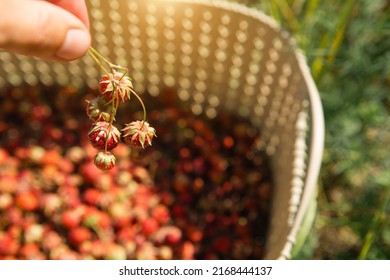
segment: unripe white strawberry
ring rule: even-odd
[[[156,132],[154,128],[150,126],[148,122],[144,121],[134,121],[126,125],[126,127],[122,130],[124,133],[124,139],[127,144],[132,147],[137,147],[137,148],[141,147],[144,148],[152,145],[152,138],[156,136]]]
[[[88,132],[88,137],[92,145],[92,146],[101,151],[104,150],[111,150],[115,148],[117,146],[120,139],[120,135],[121,135],[118,129],[114,126],[107,122],[98,122],[94,123],[89,133]],[[107,142],[107,147],[106,144],[106,140]]]
[[[105,151],[101,151],[97,153],[94,158],[94,162],[95,166],[101,170],[106,171],[110,170],[111,169],[115,166],[116,162],[116,159],[114,155],[110,152]]]
[[[86,109],[87,114],[90,120],[94,122],[102,121],[109,122],[110,120],[110,114],[107,112],[103,111],[105,101],[100,98],[93,98],[95,99],[85,101],[88,103]]]

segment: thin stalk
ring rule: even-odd
[[[95,55],[94,52],[90,51],[93,49],[91,47],[88,51],[88,53],[93,59],[96,63],[107,76],[109,76],[109,72],[108,71],[99,60]]]
[[[115,117],[119,104],[119,100],[117,99],[113,99],[116,100],[112,102],[112,107],[111,112],[109,125],[108,129],[108,133],[110,133]],[[108,142],[109,138],[108,136],[110,135],[107,135],[105,143],[105,150],[107,153]],[[114,85],[114,90],[116,90],[116,85]]]
[[[289,4],[286,0],[275,0],[276,5],[279,6],[279,10],[286,20],[292,32],[295,32],[300,28],[299,23],[297,19],[294,14],[294,12]]]
[[[312,64],[312,71],[314,79],[318,82],[321,78],[324,66],[325,66],[325,60],[329,63],[333,62],[338,52],[340,46],[344,38],[346,29],[352,17],[353,9],[358,0],[348,0],[344,5],[341,10],[340,15],[337,22],[335,26],[336,33],[332,31],[327,32],[322,38],[320,42],[319,49],[328,49],[329,53],[326,58],[324,57],[319,57],[314,60]]]
[[[113,64],[109,61],[95,49],[92,47],[90,47],[89,50],[91,52],[101,60],[111,67],[112,67]]]
[[[142,129],[146,120],[146,108],[142,100],[138,94],[132,89],[130,89],[130,90],[139,101],[140,102],[143,109],[143,121],[140,129]]]
[[[319,2],[319,0],[309,0],[308,2],[306,11],[303,22],[307,23],[312,21],[312,19],[314,16],[314,14],[317,9]]]
[[[126,74],[123,75],[123,77],[127,74],[128,70],[128,69],[119,65],[114,64],[109,61],[95,49],[92,47],[90,47],[89,51],[98,58],[108,65],[112,71],[113,70],[116,69],[125,70]]]
[[[366,259],[369,251],[376,236],[378,229],[380,226],[380,224],[383,219],[382,218],[386,210],[388,203],[390,199],[390,188],[387,188],[384,195],[379,208],[377,210],[373,218],[369,229],[365,236],[363,245],[359,254],[358,259],[362,260]]]
[[[346,29],[352,17],[353,8],[358,1],[359,0],[349,0],[345,5],[342,12],[342,16],[339,22],[339,27],[330,47],[330,52],[328,56],[328,62],[333,62],[342,42],[344,38]]]

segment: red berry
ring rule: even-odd
[[[101,79],[99,85],[99,91],[102,96],[108,101],[110,101],[114,99],[123,102],[130,99],[130,95],[133,87],[131,80],[128,76],[123,76],[122,73],[115,72],[108,75],[104,75]]]
[[[155,129],[149,125],[149,123],[145,121],[134,121],[129,124],[125,125],[127,126],[121,131],[124,131],[124,139],[127,144],[132,147],[136,147],[138,148],[140,147],[144,148],[149,146],[152,144],[152,140],[156,135]]]
[[[81,220],[81,216],[78,211],[72,210],[74,209],[69,209],[64,212],[61,217],[61,221],[63,226],[68,229],[73,228],[79,225]]]
[[[70,241],[73,245],[79,245],[85,241],[91,239],[92,235],[90,231],[86,228],[82,227],[77,227],[72,229],[71,229],[68,235],[68,237]]]
[[[164,224],[168,222],[170,220],[170,216],[168,208],[163,205],[157,205],[152,211],[152,215],[160,224]]]
[[[40,251],[40,250],[37,244],[35,243],[26,243],[28,244],[24,244],[20,249],[20,255],[21,255],[23,259],[31,260],[38,259],[43,259],[44,256],[43,255]]]
[[[191,242],[187,241],[182,245],[181,252],[181,256],[183,260],[189,260],[194,259],[195,250],[195,246]]]
[[[142,224],[142,229],[143,233],[147,236],[155,232],[159,227],[159,225],[157,221],[153,218],[149,217],[150,218],[145,219]]]
[[[116,159],[114,155],[112,153],[104,151],[99,151],[94,158],[94,162],[95,166],[101,170],[106,171],[110,170],[114,167],[116,163]]]
[[[49,231],[45,233],[45,234],[41,244],[43,249],[47,251],[50,251],[64,243],[61,236],[55,231]]]
[[[37,209],[39,205],[38,199],[37,198],[33,193],[29,192],[25,191],[27,192],[21,192],[16,195],[16,205],[20,207],[22,209],[28,211],[33,211]]]
[[[182,233],[180,229],[174,226],[169,226],[168,228],[167,226],[166,240],[168,243],[175,244],[179,243],[182,238]]]
[[[17,252],[20,246],[19,242],[3,232],[0,232],[0,256],[3,255],[15,255]]]
[[[88,203],[89,204],[93,205],[97,205],[98,204],[100,200],[102,195],[101,191],[94,188],[89,188],[84,192],[83,197],[84,201]]]
[[[89,133],[88,132],[88,137],[93,147],[101,151],[106,149],[106,141],[107,143],[107,150],[111,150],[115,148],[118,144],[120,137],[120,133],[118,129],[114,126],[107,122],[97,122],[95,123],[94,123]]]

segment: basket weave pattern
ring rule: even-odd
[[[322,110],[317,91],[308,71],[303,57],[296,49],[293,40],[271,19],[260,12],[235,4],[219,1],[137,0],[90,0],[89,5],[93,43],[97,50],[113,62],[129,68],[130,76],[134,79],[135,90],[141,93],[146,92],[154,96],[160,95],[160,88],[171,87],[177,89],[179,100],[191,108],[195,115],[203,114],[212,119],[222,110],[246,117],[261,131],[261,140],[258,145],[266,150],[271,159],[275,187],[269,236],[267,242],[267,258],[288,258],[296,235],[314,188],[320,165],[323,141],[323,123]],[[34,85],[39,83],[82,86],[86,84],[95,88],[100,73],[90,56],[69,64],[47,62],[0,52],[0,88],[9,85],[17,86],[24,82]]]

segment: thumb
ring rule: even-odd
[[[67,61],[73,60],[79,58],[85,54],[90,46],[91,40],[90,34],[87,28],[77,17],[63,9],[48,2],[44,1],[18,0],[2,0],[2,5],[0,15],[0,48],[10,51],[25,55],[34,56],[48,60]]]

